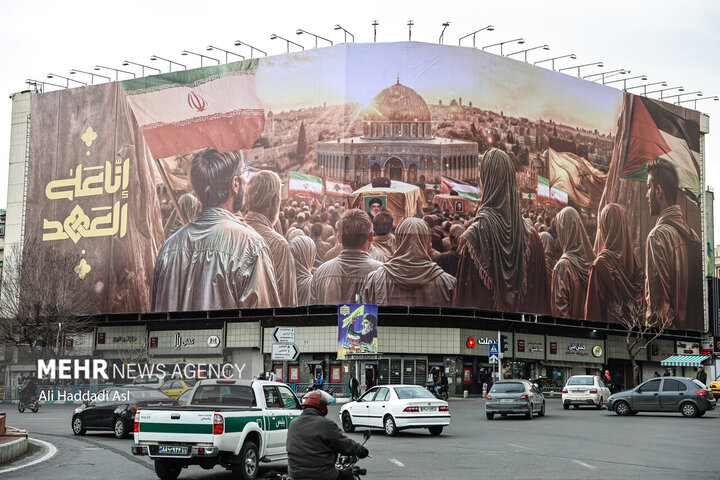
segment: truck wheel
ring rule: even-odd
[[[178,477],[183,467],[174,464],[166,460],[155,460],[155,471],[157,476],[162,480],[176,480]]]
[[[350,433],[354,432],[355,428],[349,413],[347,411],[343,413],[342,418],[342,425],[343,429],[346,433]]]
[[[233,479],[248,480],[255,480],[258,472],[258,447],[253,441],[246,441],[243,446],[240,452],[240,458],[243,463],[232,464],[232,473]]]

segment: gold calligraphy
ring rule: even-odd
[[[46,197],[51,200],[64,199],[72,200],[79,197],[85,197],[99,195],[105,193],[113,193],[127,188],[129,183],[129,158],[124,160],[117,159],[114,165],[106,161],[104,166],[85,167],[81,164],[71,171],[70,178],[51,181],[47,185],[45,191]],[[85,172],[100,172],[83,177]]]

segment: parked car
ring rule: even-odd
[[[185,391],[185,392],[178,396],[176,400],[179,406],[186,406],[188,403],[192,394],[193,389],[190,389]]]
[[[670,412],[679,412],[686,417],[696,417],[704,415],[708,410],[713,410],[717,404],[712,392],[698,380],[681,377],[661,377],[651,379],[643,383],[634,389],[614,394],[610,396],[607,402],[607,409],[619,415],[633,415],[643,411]]]
[[[610,395],[610,391],[598,376],[586,375],[577,375],[569,378],[567,383],[562,391],[562,398],[563,408],[567,410],[572,404],[574,408],[578,408],[582,405],[594,405],[598,410],[603,407]]]
[[[432,436],[440,435],[445,427],[449,425],[451,416],[449,412],[449,407],[446,401],[438,399],[424,387],[416,385],[385,385],[373,387],[356,401],[347,403],[342,406],[339,413],[341,423],[345,432],[352,432],[357,427],[383,428],[388,436],[395,436],[399,430],[414,428],[427,428]]]
[[[716,380],[711,381],[709,386],[715,397],[720,396],[720,375],[719,375],[714,379]]]
[[[159,388],[162,392],[166,394],[172,398],[177,398],[186,391],[191,390],[195,384],[197,380],[187,380],[177,379],[175,380],[169,380],[163,383]]]
[[[112,431],[117,438],[124,438],[132,434],[136,414],[139,408],[150,406],[158,406],[171,407],[177,405],[176,401],[154,388],[139,386],[124,386],[104,389],[97,393],[95,400],[76,409],[73,414],[71,422],[72,431],[76,435],[83,435],[90,430],[103,430]]]
[[[164,382],[164,376],[152,375],[141,375],[134,378],[132,382],[125,386],[142,386],[154,388],[159,389]]]
[[[532,419],[535,412],[540,417],[545,416],[545,399],[538,386],[527,380],[500,380],[493,385],[490,391],[486,396],[485,409],[486,416],[488,420],[493,420],[495,413],[505,417],[509,414],[524,414],[527,419]]]

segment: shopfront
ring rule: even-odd
[[[571,337],[565,337],[546,335],[546,359],[541,362],[540,374],[541,386],[545,389],[557,390],[562,388],[571,375],[598,375],[605,362],[606,356],[604,340],[598,339]]]
[[[536,379],[541,377],[541,362],[545,360],[545,335],[521,333],[514,333],[514,343],[515,353],[512,359],[508,363],[513,378],[517,378]]]

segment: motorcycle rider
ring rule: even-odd
[[[337,455],[352,455],[362,458],[367,457],[369,452],[365,447],[345,436],[335,422],[326,418],[327,405],[334,400],[327,392],[316,390],[305,395],[302,400],[302,414],[290,422],[288,430],[286,446],[288,455],[288,474],[295,480],[354,480],[353,475],[349,472],[338,470],[335,466]]]
[[[32,378],[28,378],[26,382],[20,391],[19,399],[23,404],[28,405],[31,401],[34,396],[36,396],[36,385]]]
[[[446,390],[447,390],[448,383],[447,378],[444,371],[440,371],[440,373],[437,380],[435,385],[434,388],[435,395],[439,397],[441,391]]]

